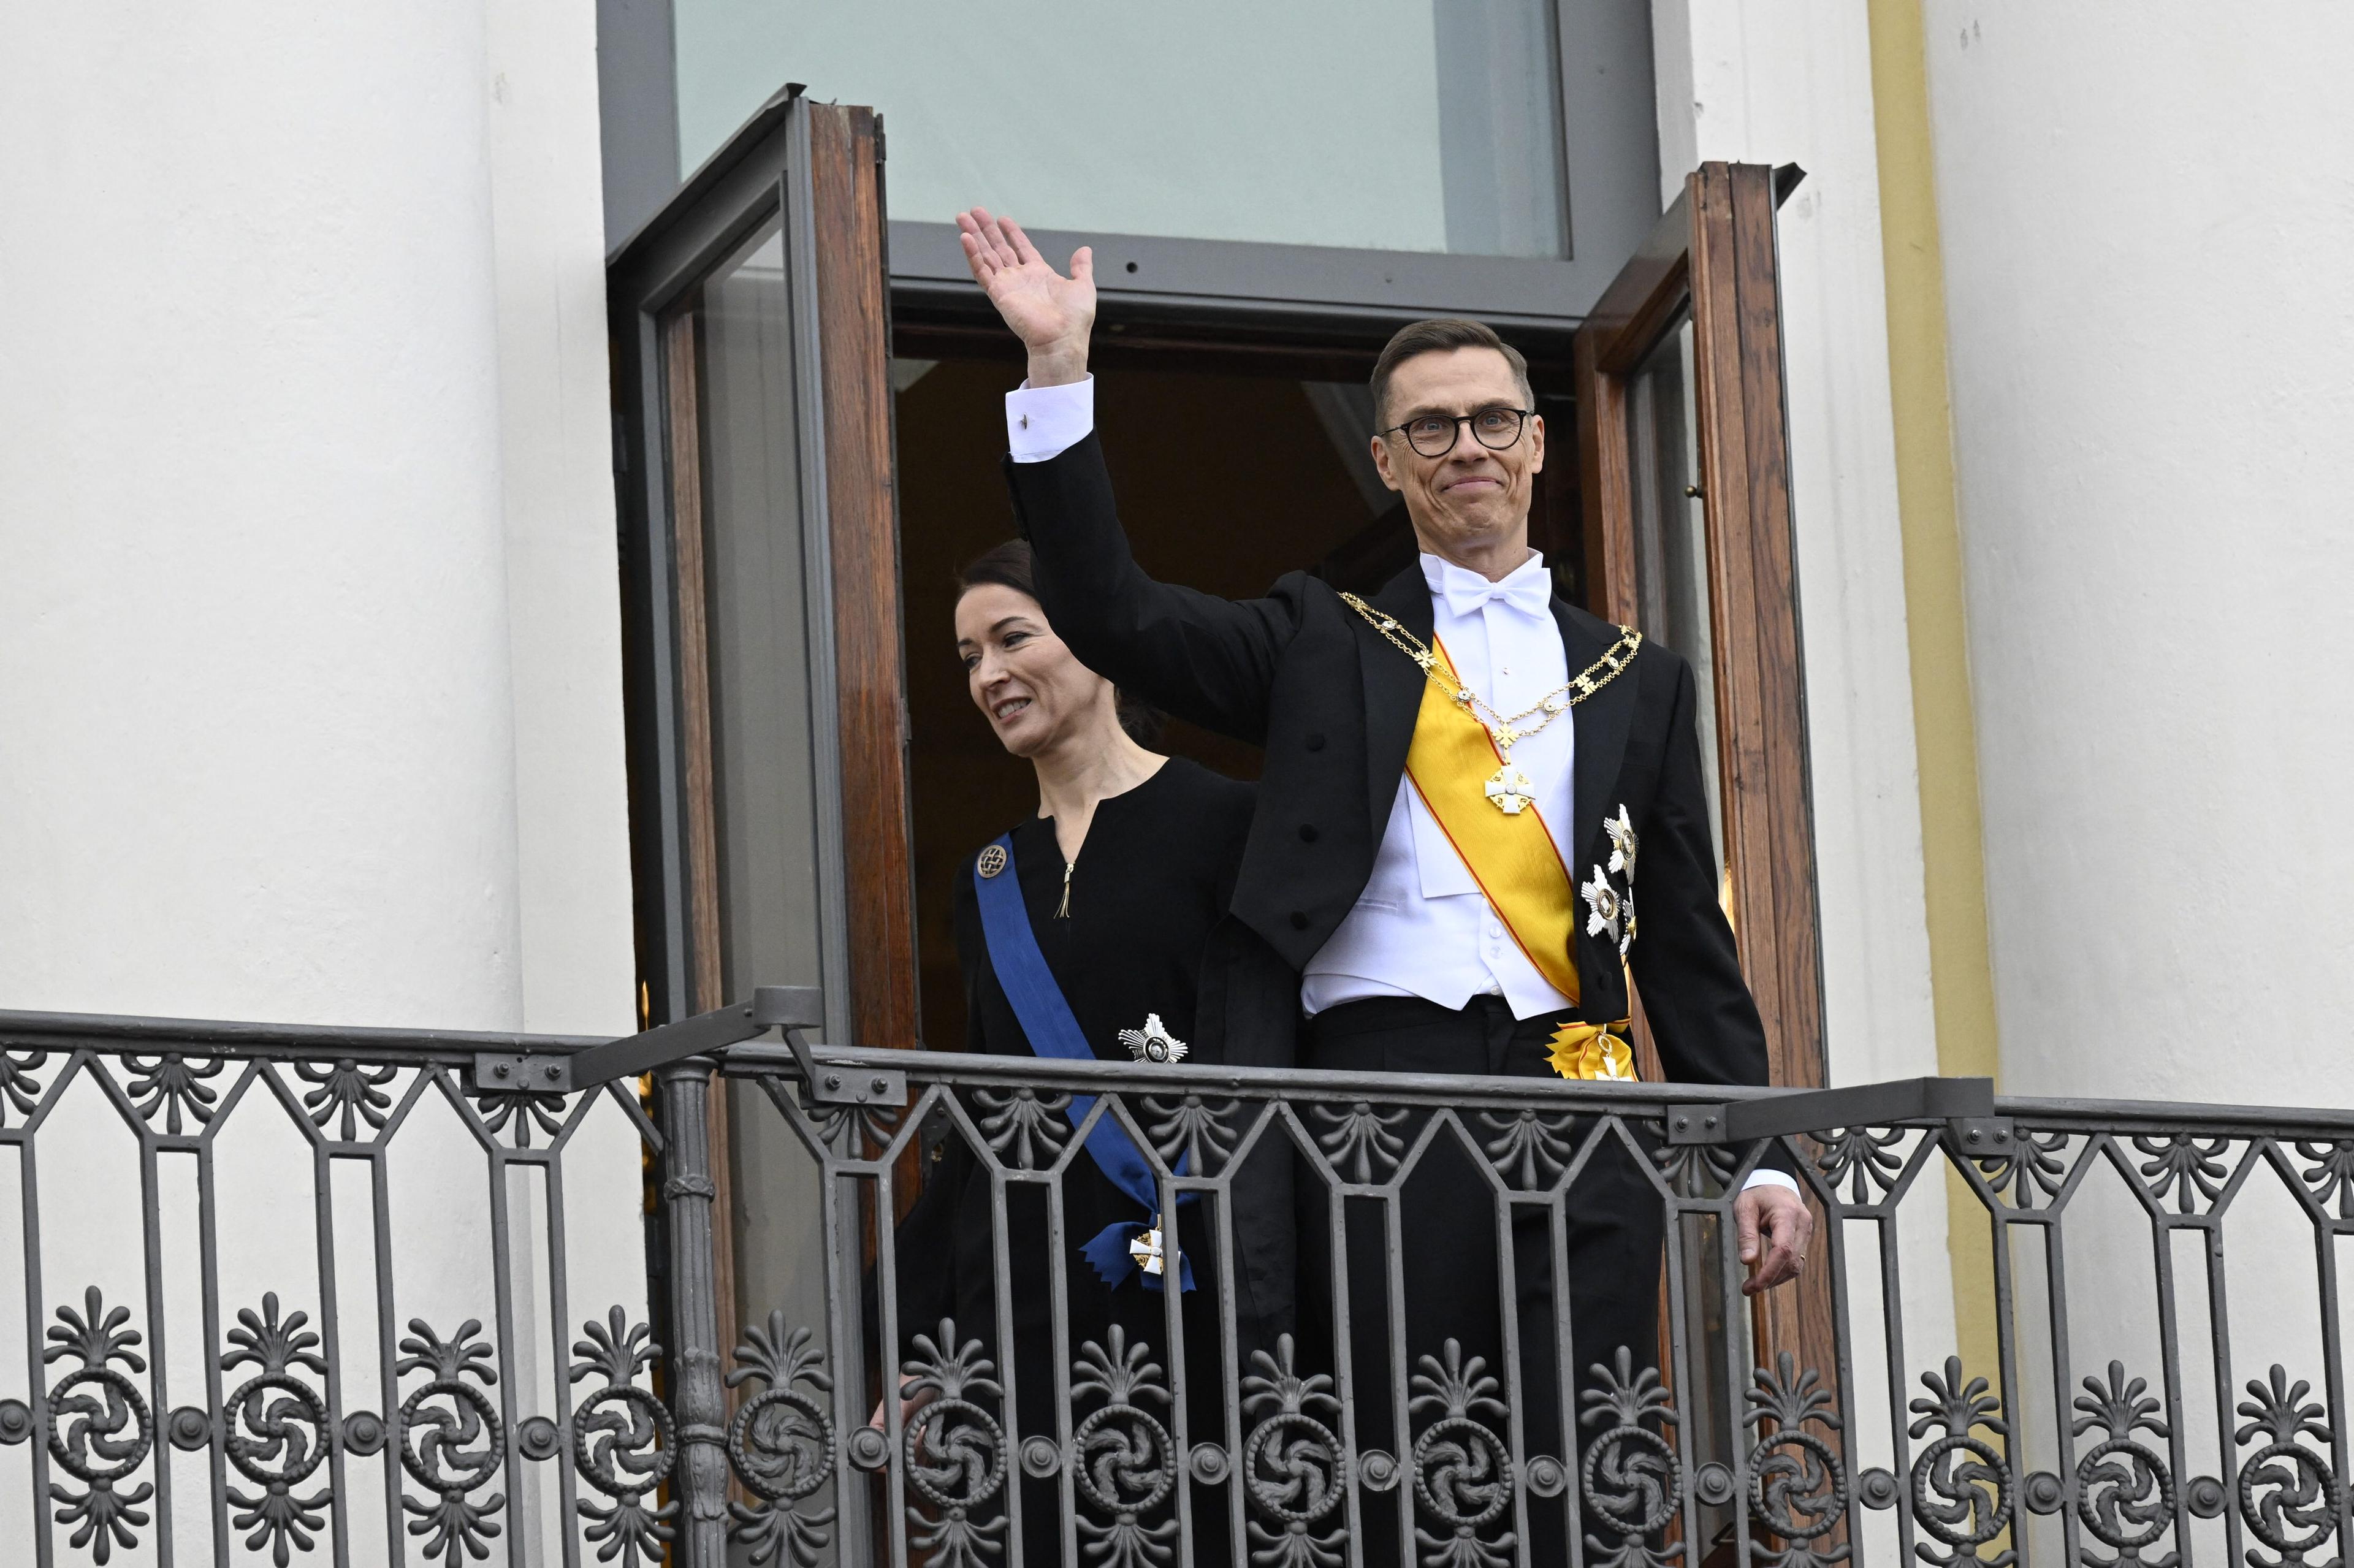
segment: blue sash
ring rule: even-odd
[[[981,919],[991,967],[1035,1055],[1091,1062],[1096,1056],[1043,957],[1023,896],[1010,832],[993,842],[1006,858],[995,876],[973,875]],[[1159,1191],[1153,1171],[1126,1130],[1108,1114],[1087,1135],[1085,1149],[1104,1176],[1152,1216],[1159,1216]],[[1080,1250],[1107,1285],[1116,1286],[1138,1269],[1128,1245],[1150,1226],[1133,1222],[1108,1225]],[[1066,1114],[1075,1128],[1084,1122],[1095,1104],[1095,1096],[1072,1096]],[[1179,1257],[1182,1290],[1195,1288],[1188,1259]],[[1163,1227],[1163,1248],[1175,1251],[1175,1225]],[[1161,1290],[1161,1277],[1140,1275],[1147,1289]],[[1190,1192],[1181,1195],[1180,1203],[1192,1202]]]

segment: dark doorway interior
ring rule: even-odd
[[[1287,570],[1311,568],[1341,586],[1368,593],[1412,560],[1414,549],[1402,505],[1379,484],[1364,446],[1373,424],[1363,377],[1372,359],[1288,366],[1289,376],[1185,354],[1130,354],[1097,364],[1097,419],[1138,561],[1154,576],[1235,598],[1258,595]],[[950,631],[957,569],[1014,531],[1000,465],[1005,450],[1002,394],[1020,381],[1019,361],[1004,358],[896,359],[897,463],[923,1041],[937,1049],[962,1046],[965,1012],[952,933],[953,875],[974,850],[1036,809],[1034,784],[1027,765],[1006,756],[970,700]],[[1577,558],[1561,534],[1575,523],[1559,509],[1575,492],[1575,425],[1539,379],[1550,431],[1547,480],[1534,541],[1564,565]],[[1159,747],[1238,778],[1257,777],[1257,748],[1170,720]],[[1302,367],[1351,380],[1298,380]]]

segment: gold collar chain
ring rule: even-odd
[[[1438,656],[1392,617],[1377,611],[1354,594],[1342,591],[1340,597],[1390,642],[1415,661],[1430,682],[1490,730],[1508,768],[1511,745],[1543,730],[1554,717],[1601,690],[1633,661],[1643,641],[1641,632],[1621,626],[1617,640],[1593,663],[1520,713],[1505,716],[1466,684],[1449,683],[1438,673]],[[1542,712],[1543,716],[1526,729],[1518,728],[1520,722]]]

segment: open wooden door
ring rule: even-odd
[[[756,114],[609,263],[626,633],[632,827],[642,1012],[652,1023],[715,1009],[766,983],[821,986],[829,1042],[912,1047],[917,1035],[914,910],[892,440],[881,125],[869,109],[811,104],[791,86]],[[738,1082],[716,1099],[712,1119],[719,1342],[779,1308],[803,1323],[825,1322],[815,1181],[757,1088]]]
[[[1702,676],[1701,736],[1723,865],[1724,903],[1766,1028],[1775,1084],[1819,1086],[1825,1079],[1822,999],[1775,232],[1776,208],[1801,176],[1797,168],[1711,163],[1687,177],[1684,190],[1591,313],[1574,341],[1588,586],[1598,613],[1637,628],[1691,659]],[[1770,1367],[1782,1350],[1836,1380],[1827,1247],[1817,1245],[1808,1272],[1791,1288],[1770,1293],[1755,1311],[1755,1363]]]

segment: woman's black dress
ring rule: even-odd
[[[1066,871],[1051,820],[1032,816],[1011,832],[1023,901],[1044,958],[1097,1058],[1129,1061],[1118,1035],[1157,1014],[1176,1040],[1196,1043],[1198,975],[1210,931],[1226,913],[1256,791],[1182,758],[1171,758],[1144,784],[1099,802],[1069,880],[1068,916],[1058,916]],[[897,1304],[903,1362],[917,1332],[937,1338],[942,1319],[952,1319],[957,1341],[978,1340],[1017,1400],[1020,1434],[1056,1433],[1046,1208],[1040,1187],[1012,1186],[1008,1197],[1009,1271],[1016,1368],[1005,1378],[998,1339],[990,1179],[981,1160],[954,1129],[929,1154],[923,1192],[896,1232]],[[1077,1250],[1108,1225],[1151,1217],[1106,1178],[1083,1149],[1064,1174],[1063,1269],[1069,1314],[1064,1373],[1088,1340],[1108,1350],[1114,1325],[1163,1369],[1159,1386],[1171,1386],[1166,1298],[1134,1276],[1108,1287]],[[1182,1295],[1191,1441],[1225,1443],[1222,1390],[1242,1375],[1224,1366],[1206,1199],[1181,1207],[1177,1233],[1197,1287]],[[955,926],[968,1007],[967,1050],[1011,1056],[1034,1054],[990,961],[970,856],[957,880]],[[1025,1561],[1059,1562],[1060,1503],[1056,1483],[1023,1482]],[[1225,1489],[1195,1489],[1195,1561],[1224,1561]],[[1073,1411],[1074,1427],[1100,1399],[1088,1399]],[[1214,1047],[1189,1054],[1189,1063],[1215,1059]],[[978,1126],[981,1111],[969,1094],[964,1104]]]

